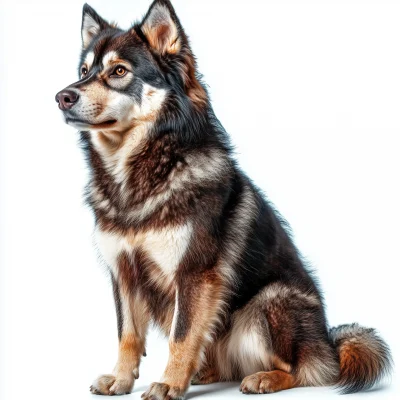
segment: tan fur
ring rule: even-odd
[[[191,383],[194,385],[199,385],[208,384],[221,381],[226,379],[222,378],[220,373],[215,362],[215,346],[212,344],[206,348],[202,358],[202,363],[200,368],[197,373],[193,377]]]
[[[181,66],[181,74],[183,78],[185,85],[187,94],[191,99],[196,107],[202,107],[206,105],[207,101],[207,94],[205,90],[198,80],[196,76],[196,65],[194,57],[188,52],[185,56],[185,62]]]
[[[170,354],[167,366],[164,375],[163,382],[172,387],[178,387],[184,392],[187,388],[191,378],[198,368],[200,360],[200,353],[203,348],[206,339],[212,327],[212,322],[217,316],[219,310],[221,295],[221,288],[216,277],[209,276],[205,282],[200,286],[196,300],[193,305],[192,316],[193,322],[189,331],[183,340],[175,340],[173,332],[169,342]],[[174,311],[179,313],[179,310]]]
[[[149,127],[145,124],[140,124],[123,132],[117,131],[101,131],[94,134],[92,139],[102,158],[106,167],[111,174],[115,176],[117,182],[122,183],[125,179],[128,173],[127,166],[130,157],[140,150],[146,136]]]
[[[387,346],[372,330],[351,326],[340,327],[328,333],[320,293],[308,273],[284,223],[262,194],[236,164],[226,132],[215,117],[186,35],[169,0],[154,1],[144,19],[126,31],[114,29],[88,5],[84,6],[82,28],[83,47],[91,50],[82,52],[81,79],[57,94],[56,99],[67,123],[80,129],[82,144],[92,171],[85,198],[95,215],[97,245],[110,272],[117,313],[119,345],[118,359],[112,375],[103,375],[96,379],[91,388],[92,393],[109,395],[130,393],[138,376],[141,357],[145,351],[147,330],[150,320],[169,337],[169,359],[161,382],[152,384],[143,396],[145,400],[182,400],[191,380],[201,384],[227,380],[243,379],[241,390],[245,393],[270,393],[298,386],[339,383],[351,391],[372,386],[390,367],[390,355]],[[124,70],[114,69],[120,64]]]
[[[110,395],[110,389],[116,381],[116,377],[113,375],[101,375],[96,379],[90,387],[90,391],[94,394],[105,395]]]
[[[291,374],[292,368],[288,363],[286,363],[277,356],[275,354],[272,358],[272,361],[275,368],[283,371]]]
[[[124,312],[124,306],[128,307],[125,311],[123,328],[119,346],[118,362],[113,372],[117,375],[134,373],[136,379],[138,378],[140,361],[142,356],[145,351],[145,340],[150,317],[145,303],[142,299],[139,294],[132,295],[129,290],[123,289],[121,291],[121,301],[123,310]]]
[[[243,393],[271,393],[296,387],[296,380],[293,375],[279,370],[275,370],[268,372],[259,372],[244,378],[241,384],[240,389]]]
[[[138,369],[139,365],[140,359],[144,351],[144,341],[140,338],[132,334],[124,334],[121,338],[119,345],[119,350],[118,361],[114,373],[117,375],[129,375],[133,373],[136,379],[139,377]]]
[[[145,351],[145,338],[150,317],[144,302],[138,295],[134,296],[125,288],[120,291],[121,309],[123,317],[123,323],[121,337],[119,343],[118,359],[112,375],[103,375],[97,378],[93,383],[91,387],[92,393],[99,394],[121,394],[130,393],[133,387],[135,379],[139,378],[139,369],[141,357]]]
[[[151,47],[157,50],[161,54],[169,53],[170,54],[175,54],[179,52],[181,45],[176,24],[172,20],[166,7],[162,5],[156,5],[152,10],[146,22],[142,27],[143,32],[147,38]]]

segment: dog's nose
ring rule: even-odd
[[[60,109],[64,111],[71,108],[77,102],[79,98],[79,96],[75,91],[66,89],[68,90],[63,90],[58,93],[57,92],[56,98],[55,98],[58,103]]]

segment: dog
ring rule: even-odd
[[[152,384],[142,396],[145,400],[183,399],[190,384],[206,384],[223,381],[241,381],[240,390],[244,393],[271,393],[296,387],[335,385],[345,393],[369,389],[391,370],[390,349],[374,330],[353,324],[328,329],[320,290],[292,241],[288,225],[236,163],[227,134],[213,112],[206,88],[202,81],[186,34],[169,0],[154,0],[142,21],[125,30],[104,20],[86,3],[83,8],[82,27],[82,50],[79,68],[79,80],[58,93],[56,99],[67,123],[80,131],[81,141],[91,174],[84,198],[94,212],[96,245],[110,273],[116,305],[119,342],[118,360],[112,374],[97,377],[90,389],[93,394],[117,395],[130,393],[138,376],[141,357],[145,354],[146,334],[151,321],[169,337],[169,359],[161,381]]]

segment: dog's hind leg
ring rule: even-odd
[[[266,287],[246,308],[251,307],[252,319],[247,335],[253,335],[253,347],[257,345],[262,354],[268,355],[269,359],[258,371],[254,371],[256,364],[254,358],[248,359],[241,357],[241,369],[244,373],[241,388],[242,393],[271,393],[299,386],[323,386],[335,384],[339,375],[339,363],[337,354],[329,340],[322,305],[318,294],[309,293],[293,287],[276,283]],[[264,346],[260,339],[260,332],[264,335]],[[244,345],[248,339],[244,338]],[[254,316],[258,314],[259,320]]]

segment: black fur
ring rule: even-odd
[[[200,306],[196,303],[201,285],[205,282],[215,284],[216,291],[223,287],[225,291],[225,308],[219,310],[220,323],[214,333],[215,342],[228,340],[236,318],[241,311],[250,309],[254,324],[264,332],[266,346],[280,361],[289,365],[298,385],[338,384],[347,393],[369,388],[391,369],[389,347],[372,331],[355,325],[336,328],[328,332],[322,297],[315,280],[307,268],[293,242],[287,225],[262,193],[238,166],[234,159],[229,137],[214,114],[205,87],[197,70],[187,37],[169,1],[156,0],[142,22],[135,24],[128,32],[112,26],[98,16],[92,8],[85,6],[83,13],[89,13],[101,26],[101,31],[82,52],[81,64],[90,50],[97,54],[88,75],[70,87],[78,91],[95,80],[110,89],[128,95],[139,103],[144,82],[158,89],[168,89],[167,97],[146,139],[146,144],[140,152],[129,159],[126,185],[131,190],[127,198],[120,195],[123,190],[121,183],[114,180],[94,146],[89,132],[82,132],[81,139],[92,173],[86,201],[94,210],[97,225],[103,230],[124,235],[131,231],[137,232],[179,225],[189,220],[193,222],[194,230],[190,245],[177,269],[173,284],[161,289],[149,277],[157,269],[140,250],[132,258],[125,254],[119,258],[119,279],[134,293],[141,291],[154,321],[168,331],[171,325],[164,310],[174,309],[174,284],[179,290],[177,323],[172,336],[176,345],[185,341],[196,321]],[[150,197],[165,189],[165,183],[180,167],[189,168],[185,160],[193,156],[205,158],[211,154],[217,154],[226,163],[217,178],[198,182],[188,182],[185,188],[172,193],[166,208],[161,207],[141,220],[127,220],[126,215]],[[177,53],[163,54],[151,47],[143,26],[155,5],[166,6],[178,30],[181,47]],[[134,67],[132,82],[122,89],[113,89],[99,74],[103,67],[101,61],[104,54],[113,49],[118,50],[118,55]],[[229,267],[234,277],[231,281],[227,278],[220,284],[222,274],[218,267],[232,246],[238,255]],[[100,206],[91,192],[93,186],[116,211],[112,218]],[[119,337],[122,329],[121,306],[117,281],[112,277],[118,317]],[[239,366],[231,376],[221,376],[221,380],[243,378]],[[245,218],[250,219],[245,229],[235,231],[236,225]],[[240,208],[247,195],[250,199],[250,211]],[[231,233],[243,236],[244,244],[234,248],[235,243],[241,241]],[[213,365],[212,351],[208,351],[207,364]]]

